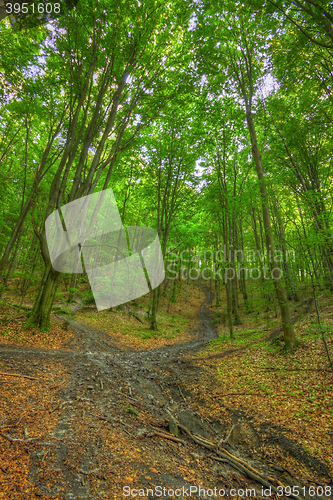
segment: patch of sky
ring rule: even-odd
[[[141,116],[140,114],[136,114],[135,116],[135,120],[133,121],[133,125],[135,126],[141,123]]]
[[[66,142],[66,138],[64,136],[63,138],[61,134],[58,134],[57,138],[56,136],[56,141],[59,145],[64,146],[65,146]]]
[[[197,188],[198,192],[199,191],[204,187],[205,183],[203,179],[203,175],[206,169],[206,159],[202,157],[200,157],[196,160],[195,165],[195,169],[194,174],[199,180],[200,178]]]
[[[262,98],[265,99],[270,95],[277,92],[278,91],[280,86],[278,80],[269,72],[267,72],[262,78],[260,88],[260,93]]]
[[[198,25],[198,20],[197,16],[195,12],[194,11],[191,15],[190,20],[188,26],[188,31],[195,31]]]

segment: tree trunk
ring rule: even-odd
[[[226,284],[227,305],[228,324],[229,328],[230,339],[234,340],[235,338],[233,330],[232,306],[232,297],[231,282],[229,279]]]
[[[234,340],[235,339],[233,329],[232,306],[232,298],[231,283],[230,279],[226,279],[226,287],[227,305],[227,309],[228,323],[229,329],[230,339]],[[228,228],[228,219],[225,215],[224,220],[223,227],[225,247],[228,251],[229,247]],[[225,268],[225,273],[229,274],[226,269]],[[229,256],[228,259],[228,263],[230,264],[229,260]]]
[[[27,327],[36,327],[38,326],[41,331],[50,331],[50,316],[55,295],[62,273],[54,270],[50,264],[45,269],[44,275],[39,289],[37,298],[26,324]]]
[[[70,287],[68,298],[68,303],[72,303],[75,299],[75,290],[77,282],[77,273],[73,273],[71,276]]]
[[[33,198],[31,193],[22,210],[16,223],[9,241],[6,246],[2,257],[0,261],[0,278],[3,273],[7,265],[9,258],[11,252],[14,246],[18,236],[21,231],[23,225],[26,217],[30,209],[32,204]]]
[[[271,255],[270,262],[270,267],[277,297],[279,303],[284,334],[285,348],[290,349],[297,345],[297,341],[292,324],[289,307],[284,287],[281,279],[282,275],[281,269],[277,266],[273,267],[273,262],[275,255],[275,250],[272,232],[269,209],[268,197],[264,175],[258,145],[256,133],[250,107],[247,103],[246,108],[246,117],[251,140],[252,150],[252,154],[255,162],[258,179],[260,183],[260,188],[264,226],[266,239],[267,254]]]
[[[158,298],[158,288],[160,287],[158,287],[153,290],[152,304],[151,317],[151,324],[150,329],[154,331],[158,330],[157,329],[157,318]]]
[[[277,228],[278,233],[282,249],[283,259],[282,261],[283,265],[285,280],[288,292],[288,298],[289,300],[293,299],[297,303],[299,300],[298,292],[296,286],[296,285],[291,272],[291,268],[288,262],[288,257],[286,241],[285,232],[280,213],[278,200],[274,198],[273,204],[276,216]]]
[[[235,235],[235,220],[233,216],[232,223],[232,233],[233,249],[231,262],[231,266],[234,271],[234,276],[231,283],[232,283],[231,289],[232,291],[232,306],[234,317],[234,324],[239,325],[242,323],[239,312],[238,295],[238,287],[237,268],[235,256],[235,250],[237,247]]]

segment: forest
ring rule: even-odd
[[[0,498],[118,499],[128,496],[179,498],[333,498],[333,139],[333,5],[325,0],[75,0],[30,0],[26,2],[0,1],[0,451]]]

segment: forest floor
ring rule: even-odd
[[[6,500],[55,499],[112,499],[147,497],[150,489],[159,498],[198,498],[201,486],[200,498],[230,498],[234,499],[287,498],[292,490],[298,498],[333,499],[333,378],[315,322],[314,306],[306,296],[302,302],[292,304],[296,332],[301,342],[298,348],[289,353],[283,352],[278,330],[279,322],[273,311],[245,314],[241,306],[243,324],[235,327],[236,341],[229,340],[223,310],[212,306],[212,296],[192,284],[188,286],[188,302],[185,298],[185,285],[178,291],[177,301],[169,305],[162,297],[158,332],[152,334],[144,311],[148,310],[148,297],[143,297],[126,307],[97,313],[94,308],[81,308],[74,316],[60,312],[53,314],[50,334],[23,330],[25,308],[20,314],[14,307],[19,301],[9,293],[0,306],[0,497]],[[327,333],[328,347],[333,351],[331,296],[320,297],[320,309]],[[176,420],[179,432],[177,437],[169,432]]]

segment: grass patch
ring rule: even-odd
[[[263,334],[263,330],[256,330],[248,329],[235,333],[235,340],[231,340],[229,337],[229,333],[224,332],[224,333],[219,335],[219,337],[210,341],[208,345],[207,351],[212,352],[240,347],[248,344],[252,342],[258,342],[262,338]]]

